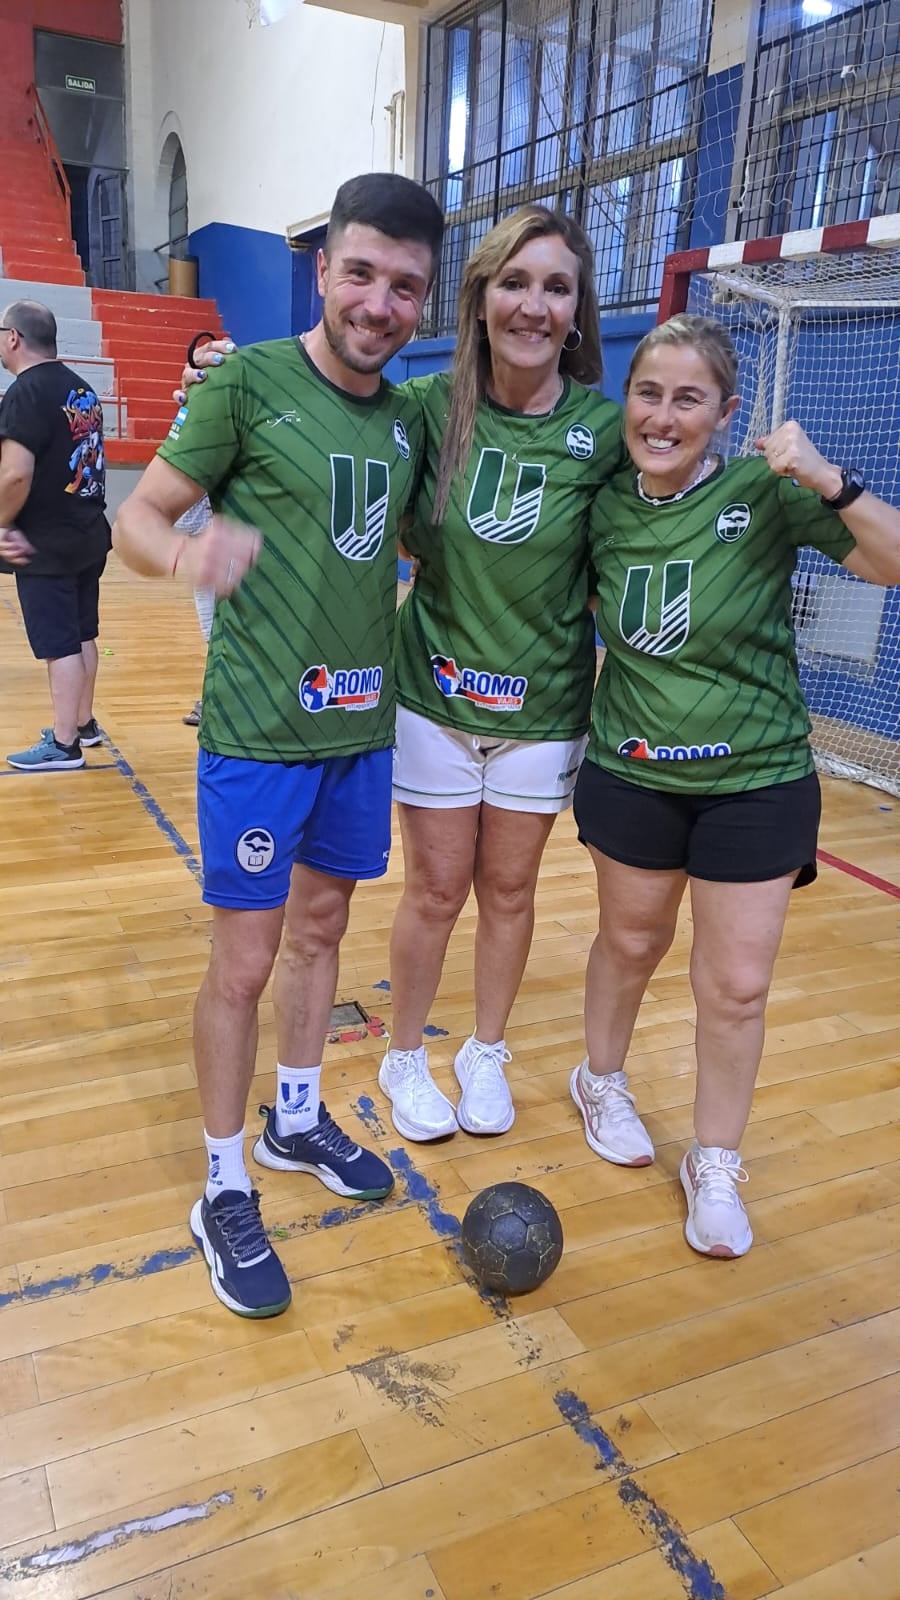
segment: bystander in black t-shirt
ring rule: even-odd
[[[102,403],[80,374],[58,361],[44,361],[20,373],[0,401],[0,438],[10,438],[31,452],[36,460],[29,496],[14,522],[36,550],[27,566],[16,569],[20,574],[59,575],[79,572],[101,561],[110,548],[110,532],[105,513],[105,459]]]

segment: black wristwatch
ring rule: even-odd
[[[861,472],[856,468],[841,469],[842,487],[837,496],[831,499],[820,497],[823,505],[836,511],[840,511],[850,506],[866,489],[866,484]]]

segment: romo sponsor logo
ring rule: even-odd
[[[751,507],[746,503],[732,503],[721,510],[716,518],[715,530],[717,538],[723,542],[735,542],[749,529],[752,518]]]
[[[275,852],[275,841],[269,830],[259,827],[246,829],[236,841],[235,853],[238,864],[246,873],[255,874],[263,872],[272,862]]]
[[[528,678],[521,676],[517,677],[458,667],[455,661],[442,655],[432,655],[431,662],[436,687],[447,698],[460,696],[487,709],[499,712],[519,711],[522,707],[528,686]]]
[[[726,756],[732,753],[730,744],[723,742],[671,746],[661,745],[653,748],[645,738],[633,737],[625,740],[618,746],[618,754],[624,758],[664,761],[679,761],[698,760]]]
[[[381,666],[336,669],[332,672],[324,663],[308,667],[301,678],[299,686],[299,698],[304,709],[316,715],[327,708],[351,711],[366,711],[376,708],[379,702],[383,679],[383,670]]]

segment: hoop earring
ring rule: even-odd
[[[564,340],[562,348],[569,353],[573,353],[579,349],[583,342],[583,335],[581,331],[576,325],[569,332],[577,335],[577,343],[570,345]],[[566,340],[570,337],[567,333]]]

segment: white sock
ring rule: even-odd
[[[276,1131],[279,1135],[287,1136],[308,1131],[319,1122],[320,1091],[319,1086],[321,1066],[302,1069],[291,1068],[277,1063]]]
[[[230,1138],[219,1139],[213,1138],[204,1131],[204,1140],[208,1154],[209,1166],[206,1195],[211,1201],[224,1191],[240,1191],[247,1195],[251,1193],[251,1183],[245,1167],[244,1154],[244,1128],[238,1133]]]

